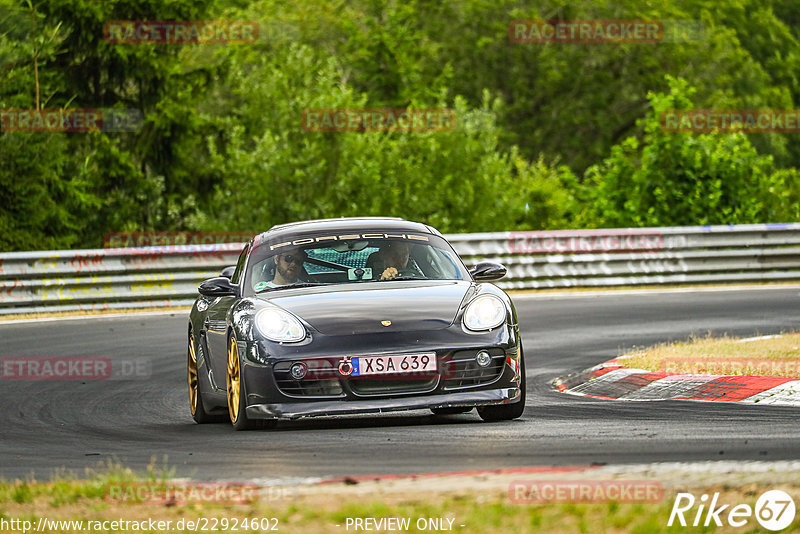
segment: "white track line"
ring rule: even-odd
[[[508,290],[513,300],[524,299],[556,299],[562,297],[575,298],[620,295],[647,295],[677,293],[675,294],[689,293],[724,292],[743,291],[800,289],[800,284],[777,285],[717,286],[712,287],[662,288],[616,290],[612,289],[581,291],[555,291],[544,289],[539,293],[529,293],[537,290]],[[516,291],[525,291],[524,293]]]
[[[616,290],[612,289],[584,291],[545,291],[541,293],[529,293],[530,290],[508,290],[514,300],[525,299],[552,299],[608,296],[651,295],[675,293],[694,293],[717,292],[770,290],[800,289],[800,284],[786,284],[782,285],[726,286],[677,288]],[[81,320],[101,318],[118,318],[134,316],[150,316],[167,315],[179,313],[188,313],[191,309],[186,307],[185,311],[181,310],[145,312],[137,312],[135,310],[125,313],[81,315],[73,316],[20,319],[16,320],[0,320],[0,325],[9,325],[50,321]],[[526,291],[521,293],[516,291]]]
[[[99,319],[118,318],[134,318],[170,315],[179,315],[184,314],[188,317],[190,308],[183,310],[155,311],[143,312],[132,311],[128,313],[98,314],[69,316],[54,317],[32,318],[0,321],[0,325],[12,325],[56,321],[83,320]]]

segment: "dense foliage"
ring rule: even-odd
[[[777,222],[800,219],[800,145],[793,133],[670,133],[659,127],[659,113],[669,109],[800,109],[800,15],[794,0],[684,0],[643,3],[632,0],[521,1],[331,0],[0,0],[0,109],[113,108],[141,110],[145,118],[139,131],[71,133],[0,131],[0,250],[100,247],[106,232],[160,230],[259,231],[289,220],[354,215],[395,215],[428,222],[447,233],[531,229]],[[508,31],[512,19],[655,19],[696,29],[659,43],[541,44],[511,42]],[[310,132],[303,129],[300,115],[309,108],[453,108],[457,118],[455,129],[441,132]],[[104,24],[117,20],[215,20],[259,21],[259,39],[250,44],[113,44],[103,37]]]

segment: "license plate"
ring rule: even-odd
[[[431,372],[435,372],[437,368],[435,353],[423,353],[421,354],[393,355],[382,356],[354,357],[351,360],[353,367],[353,376]]]

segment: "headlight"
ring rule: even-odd
[[[476,298],[469,303],[464,313],[463,322],[465,327],[474,331],[483,331],[492,329],[498,326],[504,322],[506,318],[506,306],[500,299],[492,295],[484,295]]]
[[[301,341],[306,337],[306,333],[305,329],[298,319],[291,314],[277,307],[270,307],[259,310],[255,316],[255,323],[259,332],[265,337],[270,340],[278,342],[290,342]]]

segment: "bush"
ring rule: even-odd
[[[499,151],[495,111],[500,102],[492,102],[486,92],[480,110],[469,109],[464,100],[457,97],[451,102],[457,118],[453,131],[408,133],[404,132],[307,132],[301,128],[301,115],[304,109],[368,108],[366,95],[356,93],[342,81],[342,71],[335,60],[320,57],[307,46],[294,45],[269,51],[248,50],[233,57],[229,76],[239,84],[230,107],[214,120],[218,134],[208,137],[212,166],[221,179],[205,227],[233,231],[263,230],[274,224],[300,219],[363,215],[397,216],[427,222],[446,232],[487,231],[514,228],[541,228],[563,224],[559,198],[564,195],[561,180],[568,170],[551,168],[542,161],[532,164],[521,158],[515,148],[506,153]],[[409,108],[447,108],[444,95],[436,102],[413,102]]]
[[[587,169],[581,198],[583,202],[578,224],[591,227],[666,226],[750,223],[796,219],[799,205],[797,193],[800,175],[796,169],[775,170],[771,156],[760,156],[743,133],[672,133],[663,130],[658,122],[661,112],[672,109],[692,109],[691,95],[694,91],[685,80],[668,77],[670,93],[649,93],[651,108],[647,116],[639,122],[645,133],[642,142],[632,137],[613,147],[610,156],[601,163]]]

